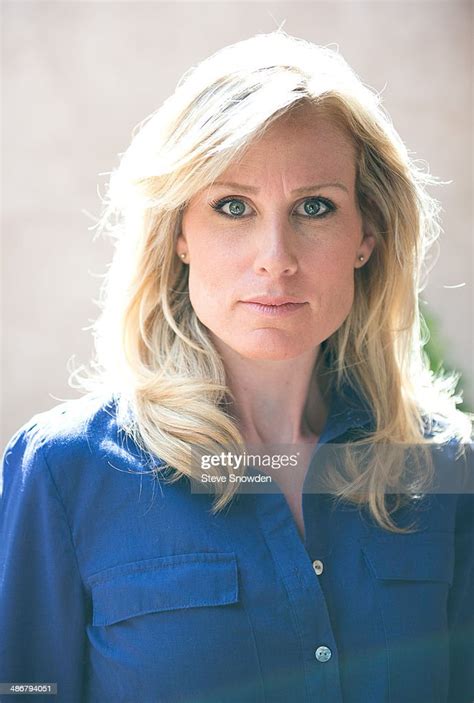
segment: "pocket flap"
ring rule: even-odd
[[[193,553],[154,558],[116,566],[98,573],[89,578],[92,594],[92,604],[93,610],[92,625],[97,626],[110,625],[129,618],[148,613],[184,608],[225,605],[238,602],[238,574],[235,553]]]
[[[361,539],[361,548],[370,567],[377,579],[406,580],[423,580],[444,581],[452,585],[454,565],[454,538],[453,533],[445,532],[428,532],[430,533],[393,534]]]

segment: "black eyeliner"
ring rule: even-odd
[[[328,216],[337,210],[336,206],[332,201],[321,196],[312,196],[304,199],[299,205],[300,205],[309,200],[316,200],[321,202],[329,209],[326,212],[315,216],[305,215],[297,215],[304,219],[315,220],[319,220]],[[212,201],[209,204],[216,212],[231,219],[245,219],[241,216],[231,215],[222,211],[219,209],[229,202],[235,201],[239,201],[245,204],[248,204],[241,197],[235,196],[225,196],[225,197]]]

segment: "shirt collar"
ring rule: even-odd
[[[375,429],[375,422],[373,414],[367,402],[362,393],[357,387],[344,382],[339,390],[333,385],[330,395],[327,419],[320,437],[319,444],[327,443],[351,429],[360,428],[370,426],[371,430]]]

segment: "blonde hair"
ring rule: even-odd
[[[158,470],[173,482],[184,476],[197,480],[201,472],[192,454],[242,450],[244,443],[237,424],[224,408],[231,396],[223,363],[188,300],[188,268],[177,257],[175,247],[183,211],[191,197],[218,177],[273,121],[303,103],[332,118],[351,135],[357,154],[357,199],[362,214],[376,236],[376,246],[368,263],[355,271],[355,297],[351,312],[339,329],[325,342],[315,367],[324,394],[345,384],[358,389],[372,410],[375,424],[370,436],[357,439],[353,446],[367,450],[362,471],[349,450],[344,462],[346,475],[331,471],[331,489],[337,498],[367,506],[380,527],[401,532],[390,517],[385,497],[399,482],[403,468],[395,452],[389,462],[370,450],[394,442],[404,447],[454,439],[467,442],[471,433],[471,419],[456,408],[455,386],[459,377],[431,373],[423,349],[428,334],[418,307],[426,252],[440,234],[439,205],[425,189],[436,180],[413,162],[373,89],[366,87],[337,52],[290,36],[280,30],[225,47],[185,73],[173,94],[139,128],[110,181],[98,230],[115,238],[116,250],[101,291],[101,313],[94,326],[96,358],[83,378],[74,370],[70,382],[87,391],[106,390],[116,394],[122,427],[150,457],[160,458]],[[429,460],[422,462],[410,489],[416,494],[431,484],[433,467]],[[238,483],[217,483],[214,511],[222,510],[233,497]],[[446,428],[428,439],[425,431],[442,427]]]

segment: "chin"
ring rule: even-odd
[[[231,345],[242,357],[250,359],[274,361],[281,361],[295,358],[308,351],[309,347],[300,343],[283,343],[275,341],[260,341],[257,345],[256,343],[245,345],[240,344],[236,345]]]
[[[247,353],[244,351],[239,352],[242,357],[250,359],[266,361],[281,361],[288,360],[292,358],[296,358],[301,355],[304,351],[285,351],[276,349],[272,350],[263,350],[259,350],[251,351]]]
[[[257,360],[282,361],[295,358],[315,348],[319,344],[319,339],[305,339],[304,331],[292,332],[268,328],[261,328],[254,330],[248,330],[240,335],[231,332],[227,334],[217,334],[215,329],[209,332],[212,340],[217,349],[224,347],[230,349],[243,358]]]

